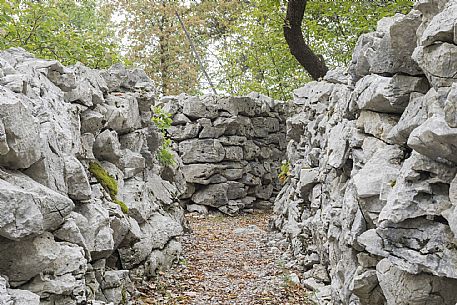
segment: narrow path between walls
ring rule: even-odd
[[[210,215],[204,216],[190,213],[186,217],[193,232],[186,234],[183,238],[183,255],[178,264],[169,271],[162,273],[145,287],[140,288],[143,294],[137,304],[192,304],[199,305],[222,304],[312,304],[308,299],[308,291],[295,284],[297,271],[292,268],[287,268],[285,264],[287,253],[284,249],[288,246],[279,234],[268,231],[268,220],[272,214],[266,213],[257,213],[253,214],[231,217]]]

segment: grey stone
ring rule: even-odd
[[[404,144],[407,140],[410,134],[415,128],[424,123],[427,118],[426,106],[425,101],[432,95],[434,90],[430,90],[426,95],[424,95],[417,93],[412,93],[410,96],[410,101],[407,107],[403,113],[397,125],[390,129],[385,140],[390,143],[399,144]]]
[[[0,244],[0,248],[3,254],[0,258],[0,273],[8,276],[10,283],[15,282],[22,282],[30,280],[51,265],[54,260],[59,256],[60,249],[59,244],[54,241],[54,238],[51,233],[47,232],[28,240],[4,242]]]
[[[103,92],[107,92],[107,86],[105,81],[101,77],[98,71],[85,67],[80,63],[75,64],[72,68],[76,76],[76,87],[72,90],[65,93],[65,101],[72,102],[76,102],[89,107],[93,106],[95,104],[99,104],[104,101]]]
[[[457,301],[457,295],[453,289],[456,283],[456,279],[449,279],[433,276],[426,274],[413,275],[399,269],[387,259],[382,259],[376,267],[376,272],[379,282],[388,305],[413,305],[417,304],[450,305],[454,305]]]
[[[221,143],[217,140],[211,139],[202,139],[200,140],[188,140],[184,141],[179,144],[179,149],[183,163],[185,164],[194,163],[216,163],[222,161],[225,157],[225,150]]]
[[[114,249],[113,231],[110,227],[110,220],[108,210],[104,208],[99,202],[88,203],[77,207],[76,212],[84,217],[75,217],[75,222],[84,238],[87,248],[93,260],[108,257]]]
[[[453,128],[449,127],[444,118],[435,116],[428,119],[421,125],[412,131],[408,140],[408,146],[420,153],[434,160],[448,160],[453,162],[457,162],[457,156],[455,153],[455,148],[457,145],[457,128]]]
[[[182,247],[180,243],[172,238],[168,243],[163,250],[154,250],[149,256],[145,264],[145,272],[146,276],[153,276],[157,275],[157,271],[160,271],[171,267],[172,263],[178,259],[180,254],[182,251]]]
[[[105,126],[114,130],[119,134],[124,134],[132,131],[141,127],[139,114],[138,103],[134,95],[130,94],[118,93],[107,95],[105,107],[108,109],[105,115],[106,124]]]
[[[415,77],[398,74],[391,78],[372,74],[365,77],[358,82],[354,91],[354,96],[359,108],[363,110],[371,110],[376,112],[395,113],[402,113],[405,109],[409,101],[411,92],[427,93],[428,89],[428,85],[425,79],[420,77]]]
[[[15,240],[34,234],[40,234],[48,230],[54,230],[64,222],[64,217],[68,215],[74,207],[74,203],[68,198],[49,189],[33,180],[20,172],[12,171],[4,171],[0,170],[0,187],[2,190],[0,193],[0,203],[2,206],[2,217],[0,228],[0,235],[7,238]]]
[[[381,189],[383,184],[389,183],[389,181],[396,178],[400,169],[399,161],[403,155],[403,151],[396,146],[387,146],[387,147],[375,153],[363,168],[353,177],[355,186],[357,191],[357,195],[361,198],[365,198],[378,195],[381,193]]]
[[[451,86],[457,77],[457,64],[453,59],[457,54],[457,47],[455,44],[445,43],[439,43],[424,47],[417,47],[413,53],[413,57],[418,63],[421,68],[425,73],[429,81],[434,87]]]
[[[88,178],[85,170],[83,166],[75,157],[71,156],[66,156],[64,160],[65,170],[65,182],[68,187],[68,196],[75,200],[87,200],[91,198],[91,193],[92,193]]]
[[[189,118],[193,119],[202,118],[206,118],[213,119],[217,117],[218,113],[216,107],[213,105],[208,105],[204,103],[197,97],[191,97],[193,98],[188,98],[182,101],[183,105],[182,112],[185,115]]]
[[[325,82],[311,82],[302,87],[298,89],[294,90],[294,103],[300,105],[307,103],[308,104],[315,104],[319,102],[327,103],[328,100],[334,88],[334,84]]]
[[[450,208],[450,202],[448,196],[449,189],[448,185],[452,180],[456,172],[454,168],[445,164],[436,162],[422,155],[414,153],[403,164],[398,176],[396,177],[390,192],[387,198],[387,203],[379,215],[380,221],[384,221],[398,223],[408,218],[412,219],[422,216],[440,216],[446,210]]]
[[[53,295],[64,295],[82,298],[81,294],[85,291],[85,284],[83,276],[86,271],[86,266],[87,262],[84,257],[84,252],[82,248],[78,246],[66,243],[58,243],[58,250],[56,259],[31,281],[20,287],[29,290],[39,295],[43,298]]]
[[[172,126],[168,129],[168,133],[170,134],[171,139],[178,141],[195,138],[199,136],[200,126],[197,124],[193,124],[192,123],[188,124],[179,126]]]
[[[445,104],[444,113],[445,111],[445,119],[449,127],[456,128],[457,126],[457,107],[456,103],[457,99],[457,83],[453,83],[451,90],[448,95]]]
[[[434,16],[425,29],[420,38],[420,44],[423,46],[428,46],[433,44],[437,42],[441,43],[442,42],[455,43],[454,38],[455,26],[456,22],[455,17],[457,14],[457,5],[449,5],[449,6]],[[452,2],[449,3],[452,4]]]
[[[97,134],[105,124],[105,116],[99,112],[91,110],[92,109],[87,109],[81,113],[81,133],[88,133]]]
[[[149,220],[140,226],[141,228],[142,235],[139,241],[134,244],[127,247],[118,249],[122,265],[125,269],[130,269],[145,261],[146,259],[151,253],[153,249],[162,249],[171,238],[182,234],[183,230],[181,225],[171,218],[157,213],[152,216]]]
[[[8,294],[10,295],[14,305],[40,305],[40,296],[32,292],[26,290],[14,289],[8,289]],[[7,302],[5,305],[8,304]]]
[[[17,96],[9,90],[4,88],[0,88],[0,118],[4,126],[4,130],[6,135],[6,142],[9,148],[8,153],[0,155],[0,164],[14,169],[21,168],[27,168],[35,162],[41,157],[41,146],[39,132],[39,122],[33,115],[28,102],[21,97]]]
[[[189,204],[187,205],[186,206],[186,210],[189,212],[195,212],[201,214],[208,214],[208,209],[207,207],[203,205],[193,204]]]
[[[356,124],[358,128],[362,129],[364,133],[370,134],[383,141],[387,141],[388,135],[391,130],[392,130],[399,120],[398,116],[380,113],[369,111],[362,111],[358,119]]]
[[[192,197],[192,200],[195,204],[211,206],[216,208],[228,204],[228,198],[227,194],[229,186],[227,183],[220,183],[218,184],[212,184],[205,186],[199,190],[196,191]]]
[[[412,10],[408,15],[395,14],[395,16],[382,19],[378,24],[376,32],[361,35],[358,41],[353,54],[353,58],[349,69],[350,73],[356,80],[371,73],[375,73],[379,74],[386,73],[403,73],[411,75],[418,75],[422,74],[416,62],[412,60],[411,56],[416,46],[415,40],[410,37],[416,37],[416,31],[421,23],[420,12]]]
[[[96,137],[93,148],[93,152],[96,158],[101,160],[105,160],[113,163],[117,163],[122,156],[120,143],[119,142],[116,131],[105,130]]]
[[[9,148],[8,144],[6,140],[6,133],[4,125],[0,117],[0,155],[4,155],[8,153],[9,152]]]
[[[225,160],[235,161],[239,161],[243,160],[243,151],[242,147],[238,146],[226,146],[225,148],[224,146],[225,152]]]

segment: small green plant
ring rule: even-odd
[[[122,287],[121,294],[122,297],[121,304],[127,304],[128,299],[127,295],[127,291],[125,287]]]
[[[391,179],[388,183],[388,186],[389,184],[391,188],[394,188],[396,185],[396,181],[394,178],[392,181]]]
[[[172,166],[176,164],[174,157],[171,151],[170,150],[171,140],[166,138],[165,137],[159,150],[157,154],[157,158],[162,165],[167,166]]]
[[[171,143],[171,139],[168,138],[166,134],[166,130],[171,127],[172,121],[171,114],[165,111],[161,107],[156,106],[152,107],[153,113],[152,120],[162,133],[163,137],[163,142],[157,153],[157,158],[160,163],[164,166],[172,166],[176,164],[174,157],[170,149]]]
[[[153,106],[152,109],[153,113],[152,120],[155,124],[162,132],[171,127],[171,125],[173,121],[171,117],[171,114],[163,110],[161,107],[157,106]]]
[[[290,162],[288,161],[283,161],[280,167],[280,172],[278,175],[279,180],[281,184],[284,184],[287,180],[290,175]]]
[[[128,214],[128,206],[123,202],[117,199],[116,197],[118,193],[118,186],[117,182],[99,163],[95,162],[89,162],[89,171],[96,179],[109,194],[113,202],[120,206],[123,213]]]

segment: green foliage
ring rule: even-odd
[[[238,18],[230,26],[230,33],[224,36],[218,51],[222,64],[214,74],[219,75],[218,84],[218,89],[234,95],[242,95],[254,91],[262,93],[277,99],[288,100],[292,90],[311,80],[308,76],[290,53],[284,38],[282,26],[284,19],[279,0],[254,0],[247,2],[240,2],[241,7]]]
[[[340,0],[328,1],[316,0],[312,0],[307,3],[304,20],[304,35],[307,42],[316,53],[323,55],[327,63],[330,67],[345,66],[349,63],[354,48],[358,38],[361,34],[375,30],[378,21],[384,17],[391,16],[397,13],[401,13],[405,14],[409,12],[412,6],[414,1],[410,0],[364,0],[360,1]]]
[[[164,166],[175,166],[176,162],[170,148],[171,144],[171,140],[166,135],[166,130],[171,127],[172,121],[171,114],[165,111],[161,107],[155,106],[152,107],[153,115],[151,119],[158,128],[162,132],[163,138],[162,144],[157,153],[157,158],[160,164]]]
[[[232,94],[240,95],[255,91],[268,95],[274,98],[286,100],[290,98],[292,90],[311,80],[305,71],[290,53],[283,35],[283,26],[287,1],[273,0],[252,0],[239,2],[241,8],[235,21],[229,25],[229,30],[220,43],[220,47],[218,51],[221,63],[219,68],[214,74],[218,77],[219,89]],[[305,40],[317,54],[321,54],[325,59],[329,67],[346,66],[350,61],[352,51],[360,34],[375,30],[377,21],[383,17],[408,12],[413,4],[412,0],[387,1],[383,0],[363,0],[359,1],[347,0],[308,0],[304,18],[303,31]]]
[[[99,163],[95,162],[89,162],[89,171],[96,179],[109,194],[113,202],[120,206],[121,209],[124,214],[128,214],[128,206],[123,202],[117,199],[116,197],[118,193],[118,186],[117,182]]]
[[[163,132],[169,128],[170,128],[173,121],[171,117],[171,114],[166,112],[162,108],[157,106],[153,106],[152,108],[153,114],[152,120],[159,129]]]
[[[164,166],[173,166],[177,163],[176,162],[173,155],[170,150],[170,148],[171,140],[165,138],[162,143],[162,145],[159,150],[157,154],[157,158],[160,163]]]
[[[115,37],[115,33],[111,25],[109,14],[105,14],[97,5],[97,0],[45,0],[41,1],[25,0],[0,0],[0,50],[12,47],[21,47],[41,58],[60,60],[66,66],[80,61],[87,66],[95,68],[102,68],[107,67],[120,60],[118,43]]]
[[[288,161],[283,161],[280,167],[280,174],[279,172],[278,177],[279,179],[281,184],[284,184],[287,180],[290,175],[290,162]]]

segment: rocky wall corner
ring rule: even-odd
[[[114,66],[108,70],[98,71],[79,65],[64,67],[59,62],[37,59],[20,48],[0,52],[0,209],[0,303],[9,305],[94,304],[127,304],[134,293],[132,282],[154,275],[157,269],[166,267],[180,252],[182,245],[174,238],[182,234],[182,210],[177,199],[184,190],[179,168],[163,168],[156,162],[155,153],[162,140],[161,134],[150,121],[150,107],[154,102],[154,88],[142,70],[127,70],[120,66]]]
[[[281,187],[278,178],[281,163],[285,158],[286,143],[285,138],[285,121],[289,110],[288,104],[254,93],[244,97],[226,97],[209,95],[201,97],[194,97],[186,95],[165,98],[157,103],[173,116],[173,125],[168,131],[170,136],[176,143],[176,148],[182,160],[182,169],[187,186],[185,193],[180,197],[189,211],[205,213],[210,209],[216,209],[228,215],[252,209],[271,209],[276,195]]]
[[[314,290],[318,304],[412,305],[427,304],[453,305],[457,303],[457,176],[457,0],[419,0],[408,15],[399,15],[379,21],[376,32],[360,36],[348,73],[341,70],[330,71],[322,81],[310,83],[295,91],[294,103],[302,109],[287,121],[288,157],[293,165],[288,182],[276,199],[274,226],[287,235],[295,255],[295,262],[303,268],[302,281],[306,287]]]

